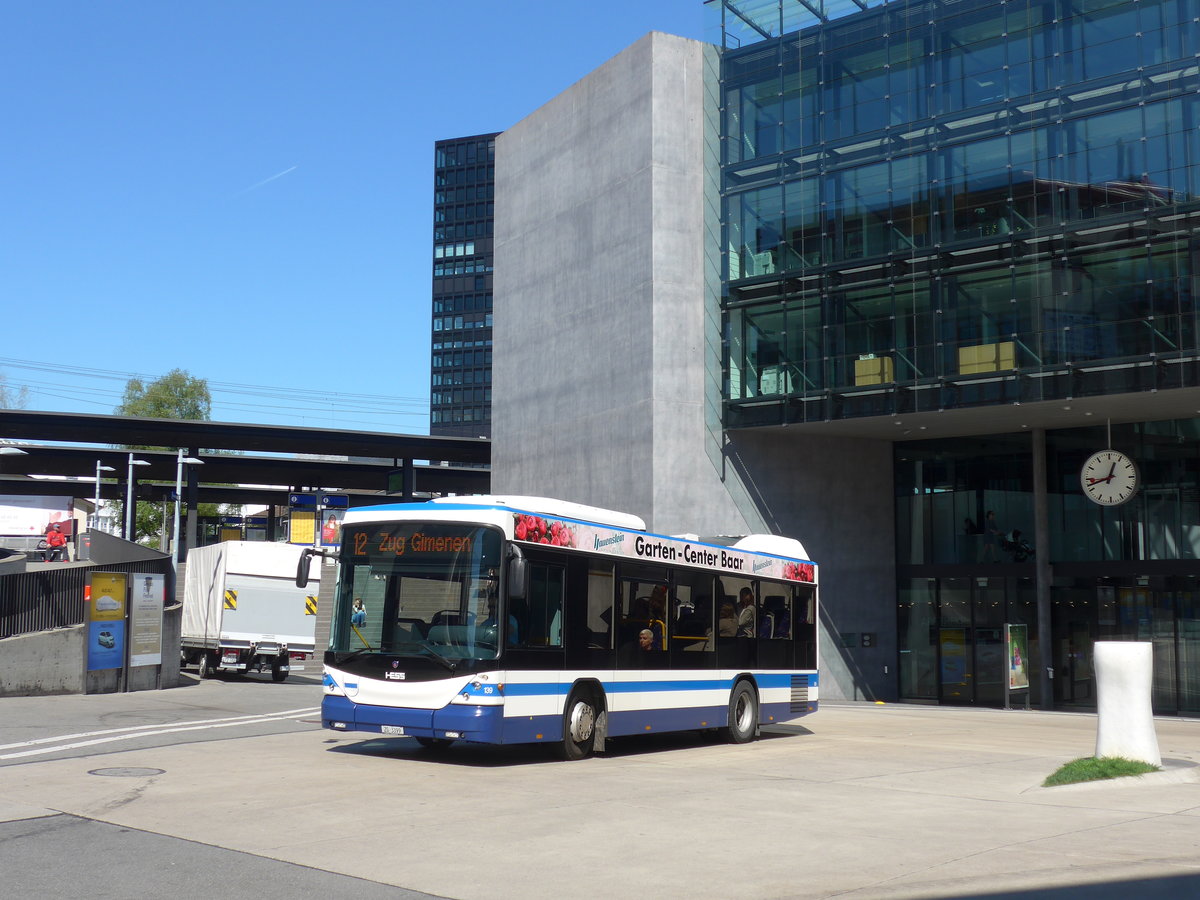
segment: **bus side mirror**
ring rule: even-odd
[[[297,567],[295,583],[298,588],[305,588],[308,583],[308,579],[312,557],[314,554],[311,548],[304,548],[301,553]]]
[[[526,559],[522,556],[513,556],[508,560],[507,581],[507,595],[509,599],[522,599],[526,598],[528,572]]]

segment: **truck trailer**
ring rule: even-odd
[[[296,588],[296,574],[302,547],[272,542],[229,541],[191,550],[187,557],[181,631],[182,664],[196,666],[202,679],[221,671],[238,673],[269,672],[275,681],[284,681],[292,670],[302,670],[304,661],[313,658],[320,559],[312,561],[307,588]]]

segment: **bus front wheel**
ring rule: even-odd
[[[563,758],[567,760],[579,760],[590,756],[594,748],[597,711],[597,703],[591,694],[581,692],[572,694],[564,711],[563,736],[561,751]]]
[[[744,743],[754,740],[758,723],[758,706],[756,694],[748,682],[743,680],[737,683],[732,691],[729,703],[728,724],[727,732],[730,743]]]

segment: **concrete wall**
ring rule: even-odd
[[[86,626],[80,625],[16,636],[0,640],[0,696],[31,696],[47,694],[82,693],[84,685],[84,662]]]
[[[716,189],[715,66],[711,48],[694,41],[653,32],[502,134],[497,141],[494,303],[493,420],[493,491],[542,495],[634,512],[660,533],[738,534],[769,531],[799,538],[821,566],[824,624],[822,697],[895,697],[894,562],[890,443],[804,438],[783,429],[725,434],[720,427],[719,202]],[[881,643],[870,650],[842,650],[839,633],[876,631]]]
[[[709,531],[738,514],[728,499],[702,488],[715,471],[705,452],[704,391],[705,351],[705,44],[653,32],[502,134],[497,141],[494,303],[493,420],[493,491],[541,494],[636,513],[661,530]]]
[[[759,530],[799,537],[811,557],[820,564],[822,698],[896,700],[898,693],[896,631],[896,591],[892,449],[890,442],[805,436],[793,429],[731,431],[726,450],[729,466],[761,515]],[[853,634],[858,645],[862,632],[874,633],[874,647],[842,647],[841,634]]]

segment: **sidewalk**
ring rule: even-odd
[[[830,702],[810,721],[813,734],[805,737],[805,777],[837,790],[845,811],[826,803],[815,829],[830,834],[829,846],[816,854],[837,853],[858,836],[859,870],[871,882],[849,890],[833,865],[823,864],[825,894],[858,898],[979,896],[1084,898],[1200,897],[1200,720],[1164,718],[1154,720],[1165,771],[1146,776],[1052,788],[1040,787],[1041,781],[1066,761],[1094,755],[1097,717],[1090,714]]]
[[[1095,752],[1095,715],[831,702],[795,725],[768,728],[756,743],[735,746],[693,733],[614,740],[604,755],[577,763],[554,763],[545,748],[457,745],[442,754],[424,753],[412,740],[314,730],[208,743],[146,748],[0,769],[0,821],[52,811],[461,900],[534,900],[605,896],[727,900],[771,898],[897,898],[1004,897],[1025,900],[1117,900],[1200,896],[1200,720],[1155,719],[1166,773],[1045,790],[1039,783],[1063,763]],[[163,774],[145,778],[100,778],[88,773],[98,767],[156,768]],[[191,691],[166,692],[192,708],[219,685],[204,684]]]

